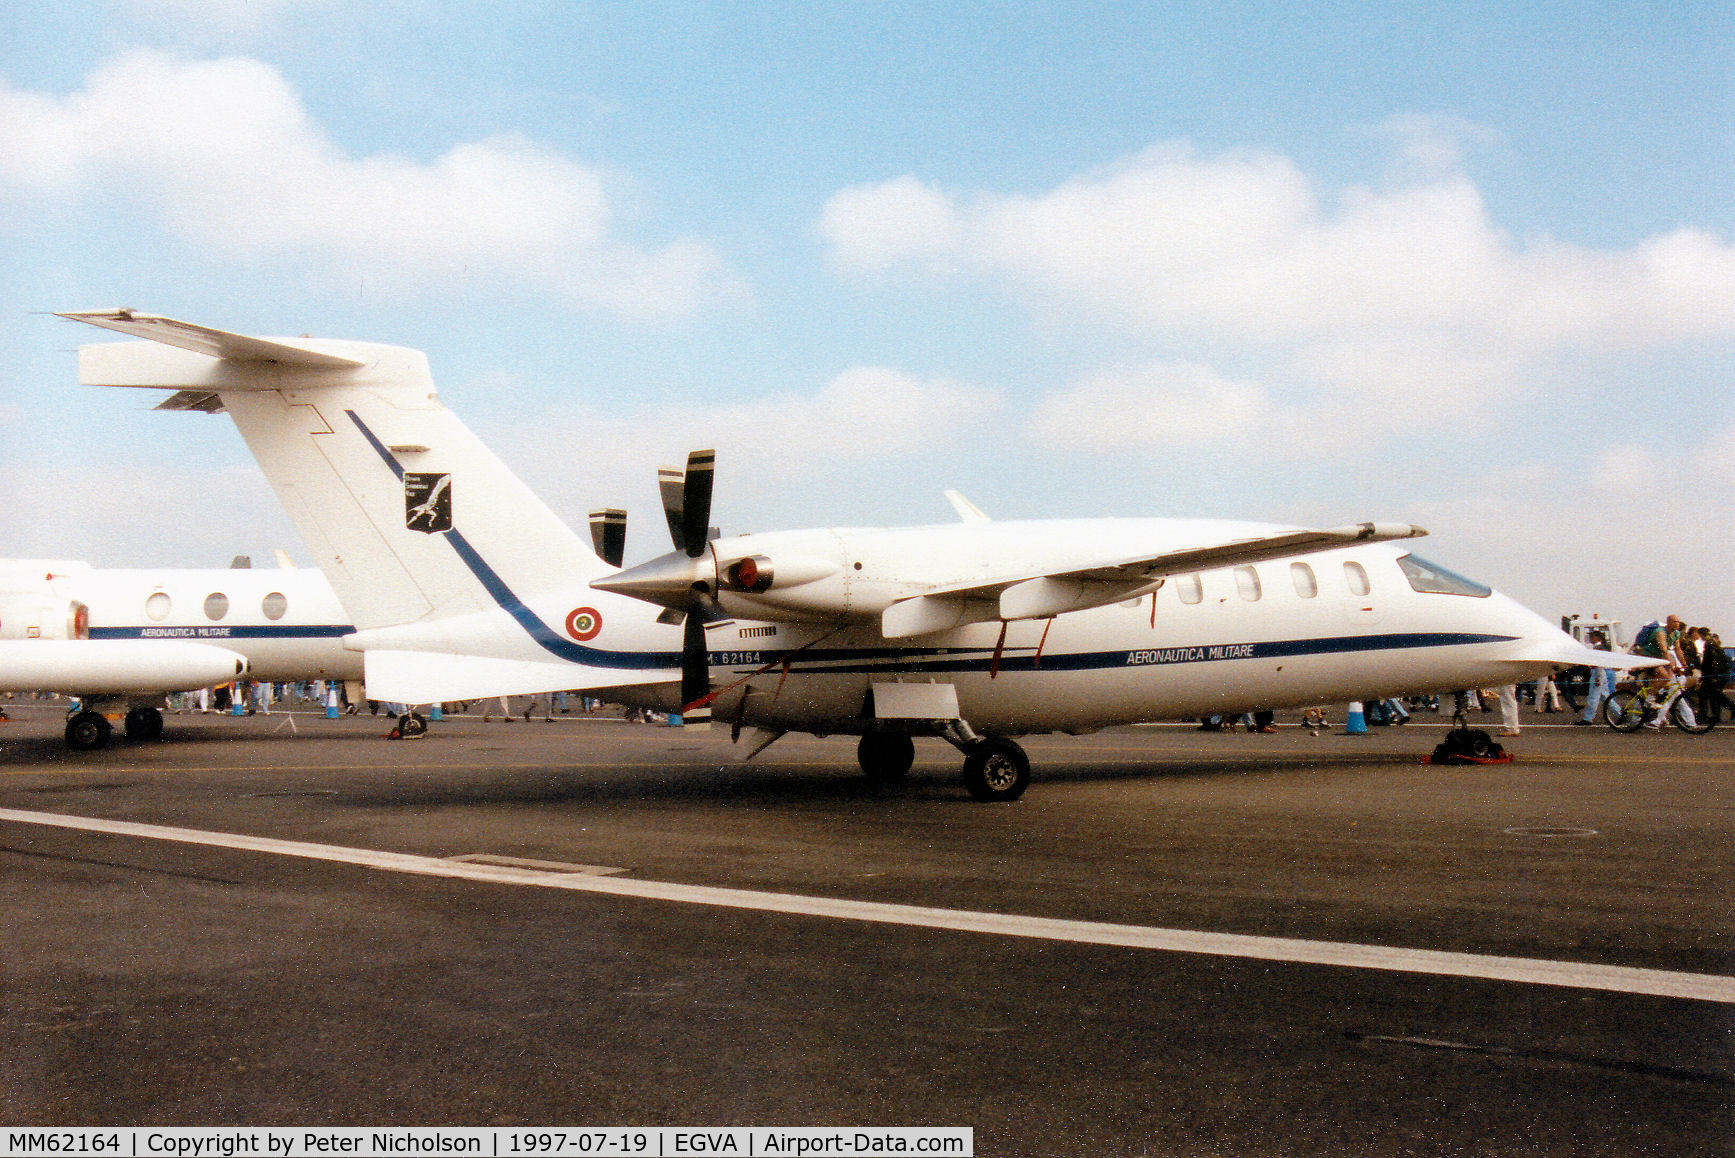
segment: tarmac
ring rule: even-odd
[[[971,1126],[978,1155],[1718,1155],[1735,1153],[1735,731],[1622,735],[1528,712],[1509,765],[1435,766],[1423,760],[1445,732],[1440,716],[1346,737],[1341,714],[1317,736],[1280,715],[1276,734],[1206,733],[1182,724],[1027,739],[1033,785],[1011,806],[972,803],[949,745],[923,740],[904,783],[876,787],[856,770],[853,739],[787,737],[743,764],[725,726],[686,730],[576,714],[548,722],[450,717],[418,739],[387,741],[385,717],[169,715],[164,740],[74,754],[62,745],[63,707],[20,701],[0,737],[0,1125]]]

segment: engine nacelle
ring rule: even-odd
[[[837,574],[842,569],[837,562],[810,556],[782,555],[776,562],[766,555],[753,555],[737,559],[721,567],[719,575],[721,586],[729,590],[755,594],[807,585]]]
[[[87,639],[89,634],[89,608],[80,601],[60,599],[47,592],[15,592],[0,593],[0,640],[39,639]]]

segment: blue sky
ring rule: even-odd
[[[653,470],[696,444],[719,448],[717,520],[730,530],[946,520],[948,486],[998,517],[1175,514],[1313,522],[1410,519],[1436,532],[1426,552],[1549,613],[1598,611],[1631,620],[1667,611],[1735,628],[1735,21],[1721,5],[1355,5],[483,4],[94,2],[8,5],[0,16],[0,318],[0,536],[6,554],[84,558],[98,565],[210,565],[299,545],[226,420],[150,413],[145,397],[76,387],[72,348],[97,336],[45,312],[123,304],[234,330],[377,340],[426,349],[444,397],[576,527],[590,505],[628,506],[630,556],[659,552]]]

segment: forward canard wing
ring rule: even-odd
[[[1369,523],[1326,529],[1301,529],[1154,554],[1104,561],[1051,572],[1021,574],[936,588],[892,604],[881,615],[882,633],[890,639],[944,630],[970,622],[1040,618],[1112,604],[1150,593],[1170,576],[1318,552],[1365,543],[1423,537],[1428,531],[1414,525]]]

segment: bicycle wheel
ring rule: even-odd
[[[1671,723],[1680,730],[1689,734],[1700,735],[1707,733],[1714,727],[1714,721],[1710,716],[1698,717],[1688,701],[1687,697],[1683,695],[1676,698],[1671,705],[1669,714]]]
[[[1638,730],[1644,724],[1645,712],[1644,697],[1639,692],[1621,691],[1612,694],[1605,699],[1603,706],[1603,717],[1608,726],[1619,732],[1628,733]]]

